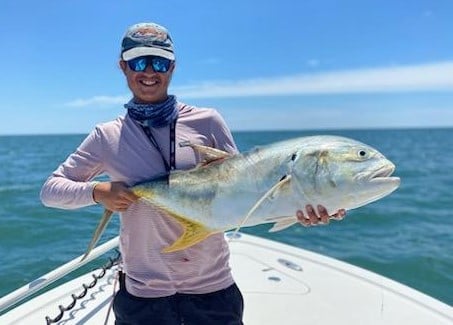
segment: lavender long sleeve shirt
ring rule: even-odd
[[[189,293],[200,294],[224,289],[233,283],[228,261],[229,253],[227,244],[222,234],[212,235],[205,240],[187,249],[171,253],[161,253],[162,249],[175,241],[182,233],[182,228],[175,220],[156,208],[139,201],[130,206],[128,210],[120,214],[120,245],[126,277],[126,288],[131,294],[141,297],[162,297],[178,293]],[[93,197],[94,178],[100,174],[108,175],[111,181],[122,181],[129,185],[151,179],[165,172],[165,167],[159,153],[136,122],[127,115],[113,121],[98,125],[81,144],[53,173],[47,180],[41,189],[41,200],[45,206],[67,209],[74,209],[95,204]],[[179,142],[189,142],[209,146],[234,153],[237,149],[230,132],[221,116],[215,110],[194,107],[179,104],[179,116],[176,127],[176,169],[188,169],[194,167],[199,161],[199,156],[189,147],[179,147]],[[153,134],[168,160],[170,149],[170,131],[168,127],[153,130]]]

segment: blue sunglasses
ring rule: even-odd
[[[172,61],[166,58],[157,56],[144,56],[138,57],[127,61],[129,68],[135,72],[141,72],[145,71],[148,65],[151,65],[154,71],[160,73],[166,73],[169,69]]]

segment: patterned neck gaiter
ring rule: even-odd
[[[135,103],[132,98],[127,104],[123,105],[127,110],[130,117],[139,122],[144,123],[151,127],[159,128],[167,126],[177,119],[178,115],[177,101],[175,95],[169,95],[167,99],[164,102],[156,104],[141,104]]]

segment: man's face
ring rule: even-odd
[[[134,96],[134,100],[138,103],[157,103],[165,101],[168,96],[168,89],[175,66],[174,62],[172,62],[168,71],[164,73],[154,71],[151,65],[148,65],[144,71],[138,72],[133,71],[128,65],[126,61],[121,60],[119,63],[122,70],[126,78],[129,87]]]

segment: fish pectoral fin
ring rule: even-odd
[[[86,259],[99,240],[102,234],[110,221],[113,214],[113,211],[106,209],[104,212],[102,217],[94,233],[86,251],[84,255],[81,260],[82,261]]]
[[[187,143],[182,144],[185,146],[189,146],[195,151],[199,153],[203,156],[204,162],[203,160],[203,165],[205,165],[218,160],[227,158],[233,156],[233,154],[227,152],[219,149],[206,146],[197,144]]]
[[[207,228],[201,223],[192,221],[170,212],[165,211],[170,215],[177,220],[177,221],[183,228],[183,233],[174,243],[167,247],[162,250],[163,253],[169,253],[185,249],[198,243],[202,241],[211,235],[218,232]]]
[[[269,229],[269,232],[275,232],[280,231],[289,227],[293,225],[298,222],[296,218],[294,217],[280,217],[273,226],[273,227]]]
[[[239,230],[246,222],[251,215],[258,209],[258,207],[262,205],[264,201],[274,196],[276,196],[281,189],[285,186],[289,184],[291,179],[291,175],[285,175],[282,179],[264,194],[254,205],[249,211],[237,228],[235,230],[232,237],[231,238],[235,237],[234,236]]]

